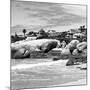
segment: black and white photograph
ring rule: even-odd
[[[10,61],[10,90],[22,90],[31,89],[44,88],[63,87],[70,86],[87,85],[87,5],[80,4],[60,3],[43,2],[31,1],[11,0],[10,1],[10,42],[10,56],[11,60]]]

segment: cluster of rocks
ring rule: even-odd
[[[14,43],[11,44],[11,58],[16,58],[14,59],[23,58],[27,58],[31,56],[29,55],[35,51],[39,51],[37,52],[42,51],[42,53],[47,53],[54,48],[56,48],[60,46],[60,42],[58,40],[52,39],[39,39],[37,40],[30,40],[26,41],[28,40],[22,41],[21,41]]]
[[[82,62],[82,63],[86,63],[87,61],[87,42],[83,41],[85,42],[81,42],[78,40],[71,40],[71,42],[67,44],[66,43],[65,41],[62,41],[60,48],[56,49],[58,48],[52,50],[56,51],[54,50],[59,51],[60,51],[60,56],[63,56],[66,57],[64,56],[68,57],[69,60],[68,61],[66,64],[66,66],[78,64]],[[55,60],[58,60],[62,57],[59,58],[55,58]],[[64,58],[62,58],[62,59],[63,59]]]
[[[73,40],[67,45],[66,46],[66,47],[62,49],[61,54],[64,55],[72,55],[69,59],[69,60],[66,64],[66,66],[72,65],[79,64],[78,62],[87,62],[87,42],[80,42],[77,40]],[[72,58],[72,56],[73,56],[73,57]]]
[[[87,54],[87,42],[79,42],[79,40],[73,40],[67,45],[64,44],[64,46],[62,46],[61,53],[63,55],[70,55],[68,54],[75,55],[81,55],[79,54],[84,55],[86,56]]]
[[[26,58],[30,58],[31,53],[36,52],[34,51],[42,52],[42,54],[47,53],[52,50],[54,50],[59,51],[59,52],[62,57],[63,54],[63,56],[67,55],[72,56],[68,58],[70,59],[69,60],[66,65],[69,66],[67,65],[72,65],[77,64],[78,61],[83,62],[83,61],[86,62],[86,59],[87,58],[84,58],[85,60],[82,60],[84,59],[80,57],[88,57],[87,56],[87,42],[81,42],[78,40],[71,40],[71,42],[67,44],[66,43],[65,41],[64,41],[60,43],[60,41],[55,39],[39,39],[35,40],[29,40],[19,41],[15,43],[12,43],[11,46],[11,58],[18,59]],[[73,56],[75,56],[75,57],[71,57]],[[78,59],[75,58],[78,57]]]

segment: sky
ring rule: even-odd
[[[33,30],[37,31],[41,29],[42,28],[46,30],[53,29],[57,31],[61,31],[68,30],[72,28],[76,28],[80,26],[81,25],[86,25],[86,6],[84,5],[74,5],[57,3],[53,3],[39,2],[25,1],[11,0],[11,33],[15,32],[19,32],[24,28],[25,28],[30,31],[30,30],[32,31]]]

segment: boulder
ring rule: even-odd
[[[71,54],[75,55],[79,55],[79,53],[77,49],[74,49],[73,53]]]
[[[66,48],[62,49],[61,54],[62,55],[70,55],[71,54],[69,49],[64,49]]]
[[[76,49],[77,44],[79,44],[79,40],[72,40],[65,48],[70,50],[71,55],[72,54],[74,49]]]
[[[82,42],[78,44],[77,45],[77,49],[80,51],[82,51],[87,48],[87,42]]]
[[[44,43],[43,44],[40,48],[40,50],[41,50],[45,53],[46,53],[53,49],[54,48],[56,48],[58,43],[53,41],[52,42],[48,42]]]
[[[43,45],[43,44],[47,44],[51,43],[49,44],[56,42],[57,44],[56,48],[57,47],[61,45],[60,44],[59,40],[53,39],[37,39],[39,40],[35,40],[23,41],[16,43],[11,44],[11,48],[18,48],[26,46],[30,48],[32,47],[36,48]]]
[[[69,66],[74,65],[74,61],[70,59],[69,59],[66,64],[66,66]]]
[[[81,54],[81,56],[83,56],[87,57],[87,49],[84,49]]]
[[[17,59],[26,58],[30,57],[30,53],[28,49],[27,51],[25,48],[21,48],[17,50],[13,49],[11,49],[11,58]]]
[[[24,40],[24,41],[16,42],[16,43],[13,43],[11,44],[11,51],[13,51],[14,52],[15,58],[16,56],[20,58],[20,55],[21,55],[21,57],[23,57],[22,55],[25,55],[23,53],[26,50],[29,51],[29,55],[31,52],[33,52],[33,51],[43,51],[45,53],[49,52],[50,50],[52,50],[53,48],[56,48],[59,47],[60,43],[58,40],[55,40],[55,39],[38,39],[38,40],[28,40],[28,41],[26,40],[26,41]],[[19,53],[19,56],[16,55]],[[12,53],[12,52],[11,52]]]
[[[73,40],[64,48],[68,48],[69,49],[73,47],[76,48],[77,44],[79,44],[79,40]]]

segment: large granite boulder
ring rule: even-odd
[[[49,52],[51,49],[52,51],[52,49],[57,47],[58,43],[54,41],[50,42],[47,42],[42,44],[40,48],[40,50],[41,50],[45,53]]]
[[[74,49],[72,55],[79,55],[79,53],[77,49]]]
[[[70,59],[70,60],[67,61],[66,66],[69,66],[74,65],[74,61]]]
[[[61,54],[62,55],[70,55],[71,54],[69,49],[64,49],[66,48],[62,49]]]
[[[29,40],[29,41],[26,40],[26,41],[24,40],[24,41],[20,41],[20,42],[13,43],[11,44],[11,51],[13,51],[13,55],[12,52],[11,52],[12,56],[16,56],[20,58],[22,57],[24,58],[24,56],[23,56],[24,54],[23,54],[26,50],[29,51],[29,55],[31,52],[33,52],[33,51],[43,51],[43,53],[46,53],[48,52],[54,48],[56,48],[60,46],[60,42],[57,40],[56,39],[38,39],[38,40]],[[17,56],[17,53],[19,56]],[[19,54],[18,53],[19,53]]]
[[[30,57],[30,53],[29,50],[28,50],[24,48],[21,48],[17,49],[11,49],[11,58],[18,59],[29,58]]]
[[[77,45],[77,49],[80,51],[82,51],[87,48],[87,42],[82,42],[78,44]]]
[[[73,47],[76,48],[77,44],[79,44],[79,40],[72,40],[68,45],[67,44],[65,48],[68,48],[69,49]]]
[[[74,50],[75,48],[76,50],[77,44],[79,44],[79,40],[72,40],[65,48],[70,50],[71,55],[72,54]]]

